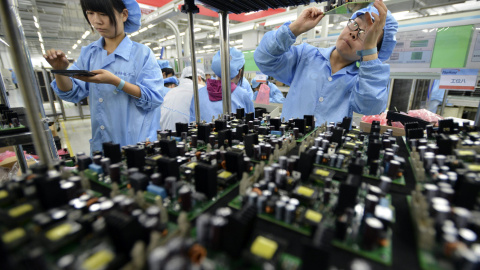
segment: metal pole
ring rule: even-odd
[[[229,19],[228,12],[224,11],[219,12],[220,40],[220,44],[221,66],[222,66],[221,73],[222,89],[223,111],[224,114],[231,114],[231,87],[230,68],[229,35]]]
[[[201,122],[200,115],[199,99],[198,92],[198,78],[197,74],[196,57],[195,47],[194,32],[194,26],[193,15],[192,11],[188,12],[189,35],[189,40],[191,52],[191,58],[192,74],[193,88],[194,98],[195,114],[196,122],[199,123]]]
[[[82,103],[80,102],[78,102],[77,105],[79,109],[80,118],[83,119],[84,119],[84,116],[82,107]]]
[[[3,104],[10,108],[9,101],[7,97],[7,94],[6,87],[3,80],[2,74],[0,72],[0,96],[2,104]]]
[[[415,93],[416,86],[417,82],[417,79],[414,79],[412,83],[409,99],[408,107],[407,108],[407,113],[411,108],[412,104]]]
[[[445,107],[446,105],[447,98],[449,90],[445,90],[444,96],[443,98],[441,110],[440,115],[443,116]]]
[[[48,76],[46,71],[45,68],[42,67],[42,71],[43,79],[45,84],[45,88],[49,102],[51,107],[52,113],[55,116],[53,117],[57,117],[56,114],[56,110],[54,102],[52,93],[49,82]]]
[[[480,126],[480,101],[479,104],[475,118],[475,120],[474,124],[477,128],[478,127]]]
[[[28,168],[28,167],[24,154],[22,145],[15,145],[14,148],[14,150],[16,154],[17,159],[19,163],[22,174],[24,174],[27,172]]]
[[[34,144],[36,151],[40,158],[40,163],[52,166],[52,157],[50,154],[49,144],[45,132],[48,127],[42,122],[41,117],[44,117],[44,111],[40,109],[39,101],[34,98],[40,91],[38,84],[35,83],[35,78],[25,37],[19,14],[17,11],[17,3],[12,0],[2,0],[0,3],[0,12],[4,28],[6,32],[7,42],[12,45],[10,46],[14,67],[18,75],[19,88],[25,103],[27,118],[32,134]]]

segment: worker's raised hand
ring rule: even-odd
[[[58,70],[63,70],[68,68],[69,64],[68,60],[66,56],[63,51],[59,50],[52,49],[48,50],[47,50],[45,54],[43,55],[47,62],[51,65],[53,69]]]
[[[387,13],[388,9],[382,0],[375,0],[374,7],[378,10],[379,14],[371,13],[367,12],[365,15],[366,23],[367,23],[365,40],[364,41],[364,49],[366,50],[371,49],[376,47],[379,40],[383,35],[383,29],[385,25],[386,21]],[[372,15],[374,20],[372,20]]]
[[[100,70],[96,70],[90,71],[95,74],[97,75],[93,76],[74,76],[75,79],[78,79],[87,82],[96,83],[111,84],[116,86],[119,84],[121,79],[116,76],[110,72],[106,70],[102,69],[98,69]]]
[[[304,10],[296,20],[291,24],[289,25],[290,29],[295,36],[299,36],[299,35],[312,29],[316,26],[325,15],[322,11],[315,7],[311,7],[309,8]]]

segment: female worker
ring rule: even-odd
[[[139,29],[141,12],[138,3],[134,0],[81,0],[81,5],[87,22],[101,35],[100,39],[82,48],[79,58],[69,69],[74,70],[88,70],[96,75],[90,77],[76,76],[72,79],[68,77],[57,75],[51,85],[59,97],[65,100],[76,103],[88,96],[90,101],[92,136],[90,143],[91,151],[101,151],[103,142],[113,141],[123,146],[133,144],[148,139],[152,141],[156,140],[159,118],[153,111],[164,102],[160,92],[164,80],[157,75],[161,73],[152,51],[147,46],[131,41],[124,32],[133,32]],[[67,69],[69,63],[64,53],[59,50],[51,49],[43,56],[54,69]]]
[[[269,97],[269,102],[272,103],[283,103],[285,99],[282,93],[277,86],[272,83],[268,81],[267,81],[266,85],[270,88]],[[257,82],[255,78],[251,80],[252,86],[252,88],[254,92],[252,100],[256,100],[260,86],[264,83]]]
[[[320,125],[326,122],[341,122],[345,116],[352,117],[353,111],[367,115],[378,114],[385,110],[388,97],[388,91],[387,86],[389,81],[390,69],[388,64],[383,64],[390,56],[396,44],[395,34],[398,28],[398,24],[381,0],[376,0],[373,6],[355,12],[339,36],[334,47],[326,48],[317,48],[305,43],[292,47],[297,36],[315,27],[325,15],[315,7],[307,9],[292,23],[288,22],[275,31],[268,32],[263,38],[254,55],[255,62],[262,72],[290,86],[290,89],[283,106],[282,116],[286,119],[295,118],[301,118],[305,115],[314,115],[316,119],[316,125]]]
[[[217,52],[213,58],[211,67],[214,72],[219,78],[219,80],[207,79],[207,86],[198,90],[199,97],[200,113],[201,121],[211,122],[213,117],[217,117],[223,113],[222,90],[222,83],[220,79],[221,73],[221,65],[220,52]],[[235,48],[230,48],[230,65],[231,91],[231,104],[232,112],[235,112],[237,108],[245,108],[245,113],[254,112],[253,102],[251,101],[250,96],[246,90],[237,84],[242,81],[245,62],[243,53]],[[190,111],[190,121],[195,121],[195,109],[193,99],[192,100]]]

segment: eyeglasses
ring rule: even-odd
[[[348,28],[352,31],[358,31],[357,36],[360,40],[364,41],[366,31],[362,29],[361,30],[358,24],[355,20],[351,19],[349,19],[347,24]]]

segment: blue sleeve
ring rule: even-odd
[[[254,53],[254,59],[256,64],[263,73],[273,77],[278,80],[290,86],[295,74],[297,65],[305,49],[311,47],[303,46],[291,46],[295,43],[296,39],[295,35],[290,30],[289,26],[291,22],[287,22],[277,30],[266,33]]]
[[[144,50],[149,53],[148,54],[143,64],[138,68],[142,68],[137,78],[136,82],[133,83],[140,87],[141,93],[141,97],[135,100],[136,107],[140,107],[146,110],[151,110],[156,108],[160,106],[163,102],[163,97],[161,91],[164,84],[163,81],[163,77],[158,74],[162,74],[160,68],[157,63],[154,55],[152,51],[148,49]]]
[[[55,93],[63,100],[75,103],[78,103],[89,95],[89,90],[88,83],[75,79],[71,78],[72,82],[72,90],[65,92],[60,90],[57,85],[56,80],[55,80],[50,84]],[[85,48],[86,47],[82,47],[80,55],[77,61],[71,65],[68,69],[71,70],[89,70],[85,66],[86,57]]]
[[[241,87],[247,90],[248,95],[249,93],[249,97],[252,101],[253,97],[253,90],[250,84],[246,78],[244,76],[243,79]]]
[[[244,100],[245,108],[245,112],[248,113],[254,112],[254,109],[253,102],[249,95],[245,95]]]
[[[273,103],[283,103],[285,99],[282,93],[276,85],[272,83],[267,84],[270,88],[270,102]]]
[[[385,111],[388,98],[388,86],[390,74],[390,67],[388,64],[384,64],[378,59],[361,62],[359,69],[359,73],[356,85],[351,95],[350,102],[355,112],[366,115],[375,115]]]
[[[196,120],[195,112],[195,108],[194,97],[192,96],[191,104],[190,109],[190,117],[189,122],[195,122]]]

